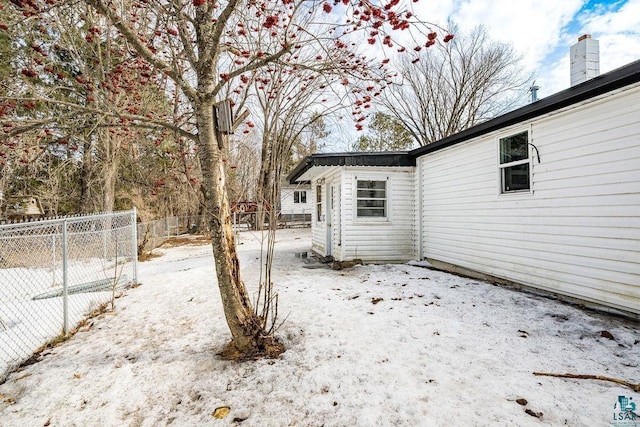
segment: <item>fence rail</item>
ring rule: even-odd
[[[65,335],[96,309],[113,300],[117,291],[137,281],[137,246],[136,213],[132,211],[91,215],[4,225],[0,225],[0,381],[46,343],[61,335]]]

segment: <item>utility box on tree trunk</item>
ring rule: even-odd
[[[233,115],[231,105],[231,101],[228,99],[223,101],[219,102],[214,105],[217,121],[217,125],[219,133],[228,134],[233,134]]]

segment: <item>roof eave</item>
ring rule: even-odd
[[[640,61],[636,61],[628,65],[594,78],[588,81],[552,95],[495,118],[482,123],[435,142],[411,151],[409,156],[416,157],[448,147],[476,137],[550,113],[627,86],[640,82]]]
[[[410,156],[408,151],[396,151],[392,152],[370,152],[366,153],[362,152],[348,153],[326,153],[314,154],[303,159],[287,177],[287,180],[292,184],[305,175],[310,168],[317,167],[323,167],[360,166],[394,167],[411,166],[415,166],[415,158]]]

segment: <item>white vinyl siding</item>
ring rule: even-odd
[[[283,186],[281,190],[281,202],[280,210],[282,215],[303,215],[301,214],[311,215],[314,205],[311,192],[311,188],[307,185],[304,186]],[[298,202],[295,201],[295,195],[297,192],[299,197],[302,192],[306,194],[304,202],[300,202],[300,198],[298,198]]]
[[[347,260],[359,258],[366,262],[405,262],[415,258],[414,245],[415,236],[414,201],[414,168],[406,167],[349,167],[343,171],[341,231],[342,239],[342,259]],[[357,194],[356,187],[358,181],[386,181],[386,216],[382,218],[357,216]]]
[[[531,162],[531,191],[525,195],[496,195],[496,139],[522,128],[513,127],[420,157],[422,204],[422,256],[538,288],[640,314],[640,152],[640,88],[636,87],[623,92],[520,125],[530,126],[530,142],[539,149],[540,159]]]

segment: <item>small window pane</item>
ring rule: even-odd
[[[358,217],[385,217],[385,209],[372,209],[358,208],[357,213]]]
[[[358,208],[365,207],[371,207],[384,208],[385,206],[385,200],[358,200],[357,202],[357,206]]]
[[[528,132],[523,132],[523,133],[500,139],[500,163],[503,164],[528,159]]]
[[[357,185],[358,189],[378,189],[385,190],[386,188],[386,181],[364,181],[358,180]]]
[[[529,190],[530,184],[529,163],[503,168],[503,184],[504,186],[503,191],[507,192],[512,191]]]
[[[371,189],[369,190],[363,190],[359,189],[357,193],[357,197],[360,198],[379,198],[384,199],[386,196],[386,192],[384,189],[380,190]]]
[[[293,195],[294,197],[294,204],[302,203],[306,203],[306,191],[299,191],[295,190]]]
[[[356,213],[358,217],[374,217],[383,218],[387,216],[386,207],[386,201],[387,197],[386,188],[387,181],[380,181],[358,180],[356,186],[357,190],[356,195]]]

